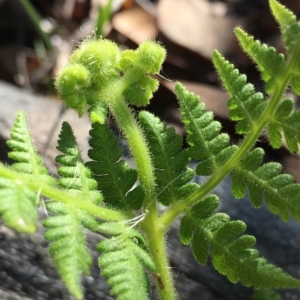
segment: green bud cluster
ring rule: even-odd
[[[59,72],[55,83],[56,87],[67,107],[74,108],[80,117],[88,107],[93,106],[99,101],[102,101],[109,106],[110,99],[120,93],[130,104],[138,106],[143,106],[147,105],[152,97],[154,92],[158,89],[158,81],[149,75],[159,73],[166,55],[165,49],[157,43],[152,41],[146,41],[140,44],[139,48],[135,50],[126,50],[122,51],[116,44],[108,40],[103,39],[97,40],[93,39],[84,41],[74,52],[69,60],[69,64]]]

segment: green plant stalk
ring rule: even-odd
[[[28,0],[20,0],[20,2],[23,6],[30,17],[36,29],[42,38],[47,48],[52,52],[54,51],[54,49],[49,37],[42,29],[40,25],[40,16],[32,5]]]
[[[265,126],[269,121],[277,106],[280,101],[290,79],[293,74],[292,70],[294,65],[299,64],[300,58],[300,42],[299,40],[295,46],[295,50],[288,63],[285,71],[282,77],[280,84],[277,85],[277,88],[272,95],[264,114],[260,118],[244,140],[237,151],[212,177],[199,189],[184,200],[176,203],[160,217],[160,220],[166,231],[177,216],[197,202],[200,199],[213,190],[235,167],[239,162],[252,147],[258,139]]]
[[[112,114],[116,120],[121,130],[125,136],[128,141],[129,146],[135,160],[140,182],[144,190],[146,196],[145,197],[144,208],[148,207],[154,199],[155,195],[155,185],[153,169],[150,156],[149,151],[146,145],[142,132],[124,99],[122,95],[120,97],[120,93],[116,93],[116,89],[114,94],[118,96],[113,97],[114,99],[110,99],[106,102]]]
[[[91,215],[98,217],[105,220],[116,221],[121,221],[126,220],[129,218],[121,212],[110,209],[104,207],[100,207],[92,203],[87,201],[83,198],[76,196],[57,188],[48,185],[37,180],[33,180],[33,178],[28,176],[23,175],[10,169],[6,167],[0,162],[0,176],[9,179],[14,180],[29,187],[31,189],[44,196],[56,201],[62,202],[68,204],[73,204],[77,207],[87,212]]]
[[[96,36],[99,38],[104,36],[105,34],[104,30],[105,28],[106,23],[109,21],[112,13],[112,0],[108,0],[107,4],[102,7],[100,6],[98,10],[98,15],[96,25]]]
[[[163,229],[158,221],[158,215],[155,198],[155,187],[154,174],[150,154],[141,130],[132,113],[125,101],[122,95],[117,92],[122,90],[122,83],[119,82],[111,88],[113,95],[118,95],[114,97],[111,97],[111,93],[107,93],[110,97],[105,101],[127,140],[136,164],[140,182],[145,192],[145,198],[143,206],[147,215],[141,225],[141,227],[145,232],[149,245],[149,249],[157,269],[157,271],[164,285],[164,289],[160,288],[159,284],[156,285],[159,292],[160,299],[169,300],[174,300],[176,294],[168,263],[167,255],[164,236],[165,230]]]
[[[167,255],[165,243],[165,229],[162,225],[158,218],[158,215],[153,213],[151,215],[150,212],[146,219],[142,222],[141,227],[145,233],[147,237],[149,245],[150,252],[157,268],[156,272],[160,276],[163,287],[157,281],[157,290],[159,294],[159,298],[163,300],[172,300],[177,299],[177,294],[175,289],[173,280],[172,275],[170,271],[169,261]]]

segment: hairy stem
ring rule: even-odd
[[[153,167],[152,167],[150,154],[141,130],[136,121],[129,108],[122,97],[117,97],[112,101],[111,99],[108,105],[119,126],[121,130],[124,134],[127,140],[132,154],[134,158],[139,176],[140,182],[144,190],[145,194],[144,208],[148,208],[154,200],[155,196],[155,187]]]
[[[211,191],[229,174],[252,147],[258,139],[262,131],[272,116],[283,94],[292,75],[293,66],[299,64],[300,56],[300,41],[295,46],[295,50],[288,63],[284,73],[283,73],[279,84],[271,97],[268,101],[268,105],[265,111],[257,122],[252,128],[242,143],[237,151],[213,176],[203,185],[199,189],[184,200],[173,204],[173,205],[160,219],[166,230],[172,223],[176,217],[186,209],[190,207]]]
[[[91,215],[98,217],[105,220],[111,220],[120,221],[128,219],[127,216],[120,212],[110,209],[104,207],[100,207],[90,202],[86,201],[85,198],[73,195],[70,193],[52,186],[46,184],[42,182],[31,176],[27,176],[19,173],[12,170],[0,163],[0,176],[9,179],[14,180],[18,182],[18,184],[24,184],[36,192],[44,196],[56,201],[62,202],[68,204],[73,204],[77,207],[85,211]]]
[[[157,214],[151,213],[143,222],[141,226],[147,237],[151,254],[154,261],[157,269],[156,271],[159,277],[159,281],[157,278],[157,288],[159,296],[161,300],[172,300],[177,299],[177,294],[175,289],[173,279],[170,270],[166,251],[165,238],[164,236],[165,232],[165,228],[163,227],[161,222],[159,222]]]
[[[147,216],[141,226],[145,233],[149,244],[149,249],[157,269],[157,272],[162,280],[156,284],[159,292],[160,299],[169,300],[175,299],[175,291],[168,263],[167,255],[164,237],[165,230],[161,227],[158,221],[158,214],[156,204],[155,181],[151,158],[148,148],[141,129],[134,117],[131,111],[125,102],[122,95],[111,100],[111,96],[107,103],[120,128],[125,136],[127,140],[136,164],[140,182],[145,192],[145,198],[143,206],[145,211],[147,212]],[[118,90],[118,86],[114,86],[113,90],[115,95]],[[164,287],[160,286],[162,281]]]

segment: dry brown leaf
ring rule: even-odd
[[[233,39],[233,30],[239,21],[233,17],[226,14],[226,5],[220,2],[209,2],[205,0],[160,0],[158,6],[157,11],[158,27],[166,36],[174,42],[190,49],[210,59],[213,50],[216,49],[222,53],[226,53],[226,50],[230,48],[230,45]]]
[[[145,40],[154,39],[157,35],[158,31],[155,18],[150,14],[141,8],[136,6],[134,7],[115,14],[112,20],[112,25],[114,29],[125,36],[133,41],[138,44]]]

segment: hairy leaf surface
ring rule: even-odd
[[[10,134],[11,139],[7,141],[7,145],[13,150],[8,153],[8,157],[14,160],[16,162],[12,165],[12,169],[18,172],[26,174],[31,175],[41,182],[44,182],[51,185],[55,185],[55,180],[49,175],[48,171],[43,164],[43,160],[37,153],[36,147],[34,145],[31,139],[24,112],[20,111],[17,116],[13,127]]]
[[[267,46],[266,44],[262,44],[258,41],[255,41],[253,37],[249,35],[240,28],[236,28],[235,31],[237,37],[240,43],[244,50],[249,56],[256,64],[262,75],[262,77],[266,84],[265,88],[268,93],[272,93],[276,87],[278,83],[277,81],[280,80],[280,76],[285,66],[284,56],[281,54],[277,54],[275,48]]]
[[[233,195],[238,199],[244,197],[247,185],[251,201],[254,207],[259,207],[262,205],[263,197],[264,196],[268,207],[271,212],[275,214],[279,214],[280,218],[284,221],[288,220],[290,216],[299,221],[300,219],[300,184],[294,183],[294,178],[288,174],[281,174],[282,170],[282,166],[278,163],[272,162],[261,165],[264,155],[264,151],[260,148],[256,148],[247,155],[236,169],[232,176],[232,187]]]
[[[103,276],[108,278],[108,283],[111,287],[111,294],[116,295],[117,299],[132,300],[146,300],[147,298],[149,285],[147,275],[145,269],[146,268],[155,273],[155,266],[149,254],[144,249],[144,238],[136,231],[123,225],[123,228],[119,233],[115,232],[114,237],[110,239],[104,240],[97,245],[97,250],[103,253],[99,259],[99,264],[102,270],[101,272]],[[119,223],[118,228],[122,227]]]
[[[271,145],[275,148],[278,148],[282,146],[282,136],[283,134],[288,148],[291,153],[297,153],[299,149],[300,137],[300,110],[293,112],[294,105],[294,101],[290,99],[284,99],[280,104],[276,110],[273,117],[270,121],[268,128],[269,136]]]
[[[140,121],[148,142],[152,156],[155,170],[156,186],[159,201],[165,205],[169,205],[171,203],[179,200],[183,197],[186,197],[197,189],[198,184],[187,183],[193,179],[194,171],[186,167],[189,162],[188,152],[186,150],[182,150],[182,144],[183,140],[181,135],[175,133],[175,128],[166,128],[166,124],[162,122],[158,118],[147,112],[144,111],[139,114]]]
[[[239,74],[239,71],[223,57],[218,51],[213,51],[213,62],[218,72],[223,85],[230,97],[228,103],[229,113],[229,117],[233,120],[238,122],[236,128],[237,133],[242,134],[248,133],[251,128],[254,127],[257,121],[265,109],[266,102],[263,102],[263,93],[255,93],[253,85],[246,82],[246,76]]]
[[[61,277],[72,294],[78,299],[83,299],[83,289],[81,283],[81,273],[88,274],[92,260],[86,246],[85,238],[84,227],[88,228],[93,231],[98,231],[98,224],[93,217],[79,209],[75,205],[52,201],[46,202],[46,208],[56,215],[47,218],[43,224],[48,230],[45,235],[46,239],[51,242],[50,249],[50,253]],[[91,172],[85,166],[82,159],[72,130],[69,124],[64,121],[57,148],[64,154],[59,156],[55,159],[60,165],[58,172],[61,177],[58,181],[59,186],[66,189],[72,194],[79,195],[89,201],[97,204],[102,201],[102,196],[99,192],[95,190],[97,184],[95,180],[91,179]]]
[[[137,171],[128,167],[127,161],[120,160],[122,153],[122,148],[118,146],[118,141],[106,124],[95,123],[90,133],[91,138],[89,142],[92,149],[89,150],[88,154],[90,158],[94,160],[87,163],[87,166],[91,169],[98,184],[98,188],[103,194],[106,202],[114,207],[128,210],[137,209],[141,207],[144,197],[144,193],[141,186],[139,185],[134,188],[138,177]]]
[[[188,150],[188,154],[190,157],[201,161],[196,168],[196,173],[199,175],[211,175],[230,158],[237,149],[237,146],[228,146],[229,142],[229,135],[224,133],[220,133],[221,128],[221,124],[214,120],[213,113],[205,111],[205,104],[200,102],[199,97],[188,91],[179,83],[176,83],[175,92],[179,101],[182,118],[187,134],[187,140],[190,146]]]
[[[278,293],[271,289],[260,289],[255,291],[253,296],[253,300],[283,300],[281,296]]]
[[[36,194],[25,185],[20,182],[4,178],[0,178],[0,214],[5,224],[10,227],[20,232],[28,233],[32,233],[36,231],[36,226],[37,216],[36,211],[39,200]]]
[[[240,282],[247,286],[252,286],[258,289],[263,288],[300,287],[300,281],[291,277],[280,269],[268,263],[264,258],[260,258],[258,251],[252,248],[256,241],[254,237],[249,235],[240,235],[246,230],[246,224],[241,221],[231,221],[228,215],[222,213],[212,214],[218,205],[218,198],[213,195],[209,195],[193,206],[189,212],[183,217],[180,227],[180,239],[185,244],[192,244],[193,253],[196,259],[202,264],[206,264],[209,251],[212,258],[212,262],[215,268],[223,275],[227,276],[230,281],[234,283]]]
[[[0,213],[5,223],[12,228],[13,228],[20,232],[26,232],[33,233],[36,229],[36,218],[37,220],[36,210],[40,203],[38,195],[27,187],[21,180],[11,180],[3,178],[0,178]],[[28,128],[24,112],[20,111],[17,116],[13,127],[10,134],[11,139],[6,142],[11,149],[11,150],[8,154],[9,157],[15,161],[12,165],[12,169],[29,177],[37,181],[41,182],[41,187],[43,183],[52,185],[55,184],[55,180],[50,176],[47,170],[44,166],[41,158],[37,153],[36,149],[31,139]]]
[[[300,25],[297,21],[296,16],[288,9],[275,0],[270,0],[270,6],[273,14],[276,20],[279,24],[281,32],[287,51],[288,58],[291,58],[292,56],[296,56],[291,66],[293,70],[293,75],[291,76],[290,83],[293,90],[297,95],[300,95],[300,83],[299,85],[300,77],[300,71],[299,73],[300,65],[300,61],[297,57],[299,54],[295,52],[299,48],[300,34]]]

